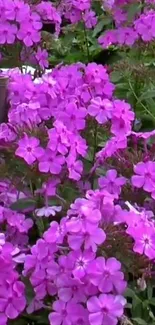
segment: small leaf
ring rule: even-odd
[[[111,19],[108,17],[103,17],[101,21],[99,21],[99,22],[96,26],[93,32],[93,35],[91,35],[95,38],[97,35],[98,34],[103,30],[104,26],[109,25],[111,23]]]
[[[146,323],[143,319],[139,318],[133,318],[131,319],[137,323],[137,324],[142,325],[148,325],[148,323]]]
[[[35,200],[28,198],[30,199],[26,198],[24,199],[20,199],[13,203],[10,207],[12,210],[21,211],[21,212],[26,210],[27,211],[33,211],[35,208],[36,203]]]

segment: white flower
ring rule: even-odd
[[[36,209],[35,212],[38,217],[44,217],[42,216],[49,217],[50,215],[55,216],[56,212],[60,212],[62,209],[62,207],[60,206],[51,206],[49,207],[43,207],[39,209]]]

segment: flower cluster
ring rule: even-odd
[[[104,200],[106,197],[104,192],[88,192],[85,199],[77,199],[68,211],[67,216],[61,220],[60,225],[55,221],[51,222],[49,229],[44,233],[43,238],[38,240],[35,246],[31,247],[31,254],[26,256],[24,268],[24,275],[30,276],[30,282],[34,288],[36,305],[33,301],[29,307],[31,311],[40,308],[43,304],[43,299],[48,295],[57,297],[53,305],[53,310],[49,315],[49,320],[51,324],[63,324],[65,315],[65,322],[73,324],[80,322],[83,324],[96,324],[95,320],[98,314],[100,322],[106,324],[111,320],[111,324],[116,324],[118,318],[122,317],[125,300],[122,295],[126,287],[126,283],[124,280],[124,275],[121,270],[121,264],[116,258],[112,257],[107,259],[98,256],[97,252],[100,246],[104,246],[106,239],[106,234],[103,229],[104,219],[99,208],[103,200],[102,210],[104,210],[106,203]],[[74,307],[74,315],[72,312]],[[98,199],[95,200],[96,195]]]
[[[7,318],[15,318],[26,308],[26,312],[30,314],[41,309],[49,309],[49,323],[55,325],[65,324],[70,325],[80,324],[96,325],[96,323],[116,325],[121,320],[126,302],[123,296],[127,285],[126,276],[131,256],[133,261],[129,271],[139,277],[147,277],[155,258],[155,226],[153,218],[154,212],[154,143],[149,140],[154,138],[154,132],[138,133],[131,131],[134,120],[134,114],[130,105],[114,96],[114,86],[111,82],[106,68],[95,63],[84,64],[78,63],[68,66],[58,66],[52,71],[35,80],[28,74],[23,75],[17,68],[9,73],[8,97],[10,106],[7,122],[0,125],[0,144],[2,152],[0,163],[0,217],[2,250],[6,240],[15,253],[11,253],[14,271],[17,262],[23,264],[22,276],[30,281],[34,294],[25,306],[24,285],[18,290],[13,287],[13,282],[9,282],[9,305],[11,293],[14,298],[14,291],[18,291],[15,295],[21,299],[21,310],[16,305],[10,315],[0,296],[0,308],[5,325]],[[30,232],[34,232],[34,238],[28,237]],[[104,135],[107,139],[101,144]],[[2,277],[2,284],[5,288],[5,282]],[[146,199],[150,199],[146,208]]]
[[[20,281],[20,277],[16,269],[16,265],[18,258],[19,250],[14,248],[9,242],[5,241],[5,236],[1,232],[0,237],[0,263],[1,261],[0,279],[0,321],[2,325],[6,325],[8,318],[12,320],[18,317],[19,314],[25,309],[26,303],[25,292],[25,288],[24,283]]]
[[[105,10],[109,11],[112,16],[116,26],[116,28],[112,30],[107,30],[103,35],[99,37],[99,43],[105,48],[106,48],[113,44],[118,44],[122,46],[125,45],[131,47],[138,40],[145,41],[143,42],[153,41],[155,36],[154,32],[155,16],[155,10],[152,8],[150,8],[150,4],[155,2],[153,1],[144,1],[142,5],[139,1],[135,1],[135,5],[137,5],[137,10],[133,13],[131,18],[128,17],[128,10],[130,10],[130,5],[133,6],[133,0],[132,2],[124,0],[123,1],[119,1],[105,1],[104,6]]]
[[[30,5],[27,1],[22,0],[10,0],[6,2],[5,0],[1,0],[0,5],[0,45],[3,46],[12,45],[16,46],[16,53],[19,48],[19,63],[26,60],[25,52],[27,52],[27,55],[32,62],[32,55],[33,57],[33,62],[34,62],[44,68],[48,67],[48,61],[47,59],[48,55],[46,50],[42,50],[39,44],[41,40],[41,30],[44,23],[52,22],[58,27],[61,23],[61,18],[55,7],[49,2],[42,1],[38,4],[34,4]]]

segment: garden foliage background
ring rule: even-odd
[[[155,28],[155,0],[65,0],[51,1],[29,0],[0,0],[0,65],[1,69],[0,82],[1,112],[0,139],[0,324],[37,325],[155,325],[155,266],[155,153],[155,82],[154,78]],[[27,70],[28,66],[34,67],[32,76]]]

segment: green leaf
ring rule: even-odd
[[[141,4],[133,3],[134,4],[130,4],[130,6],[128,8],[128,22],[134,21],[133,20],[133,19],[137,13],[141,10]]]
[[[20,199],[13,203],[10,207],[12,210],[21,211],[25,210],[26,209],[30,209],[34,210],[36,203],[34,199],[28,198],[30,199],[26,198],[24,199]]]
[[[111,77],[111,81],[115,83],[117,83],[122,77],[122,75],[120,71],[113,71],[110,76]]]
[[[93,35],[91,35],[95,38],[97,35],[98,34],[103,30],[104,26],[105,26],[111,23],[111,18],[107,17],[103,17],[101,21],[99,21],[99,22],[96,26],[93,32]]]
[[[147,291],[147,295],[149,300],[153,299],[152,298],[153,292],[153,287],[150,282],[149,284],[148,282]]]
[[[155,89],[151,89],[153,90],[147,90],[146,92],[142,93],[143,94],[139,97],[138,102],[142,102],[140,101],[152,98],[155,98]]]
[[[35,294],[31,284],[28,278],[24,277],[22,277],[22,281],[24,282],[25,286],[25,292],[28,305],[31,301],[32,301],[35,296]]]
[[[148,323],[146,323],[143,319],[139,318],[133,318],[131,319],[137,323],[137,324],[142,325],[148,325]]]
[[[155,298],[151,298],[150,300],[149,298],[149,304],[155,306]]]

